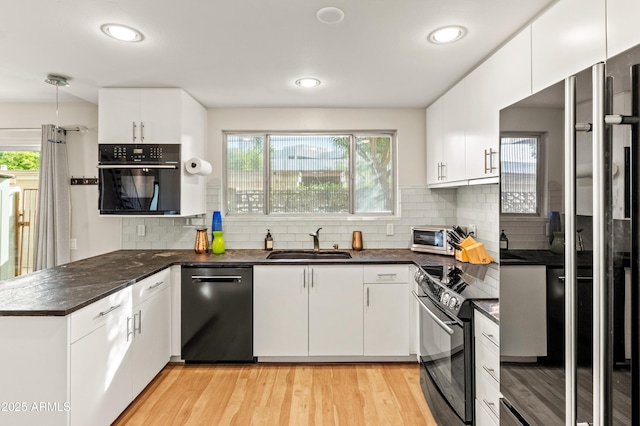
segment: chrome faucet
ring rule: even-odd
[[[319,251],[319,231],[323,228],[318,228],[315,233],[311,233],[308,235],[313,237],[313,242],[314,246],[313,250],[315,251]]]

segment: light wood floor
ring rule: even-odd
[[[169,364],[116,421],[114,425],[350,425],[436,425],[422,394],[419,382],[419,368],[417,363],[385,363],[381,364],[261,364],[235,365],[193,365]]]

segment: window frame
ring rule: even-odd
[[[500,133],[500,192],[502,195],[502,179],[504,175],[502,171],[502,140],[505,138],[535,138],[537,142],[536,181],[536,213],[507,213],[503,212],[503,204],[501,195],[499,201],[500,205],[499,214],[507,217],[518,218],[535,218],[542,217],[545,210],[543,206],[546,198],[544,189],[543,189],[545,180],[544,177],[545,152],[544,147],[545,145],[546,133],[542,132],[522,132],[506,131]]]
[[[226,215],[237,218],[246,217],[270,217],[277,218],[315,216],[320,216],[324,218],[348,218],[395,217],[398,210],[397,202],[398,186],[397,143],[397,130],[343,130],[341,131],[315,131],[311,132],[303,131],[223,131],[223,145],[222,149],[223,159],[222,170],[223,168],[221,202]],[[271,165],[270,157],[271,147],[270,141],[272,136],[329,136],[332,135],[349,136],[348,162],[349,166],[349,212],[343,213],[295,213],[289,212],[283,213],[271,212],[271,198],[269,194],[270,187]],[[264,138],[265,146],[263,152],[263,203],[264,207],[261,212],[244,213],[238,212],[230,212],[228,204],[228,139],[229,135],[254,137],[259,136]],[[391,142],[391,156],[390,160],[392,172],[391,212],[356,212],[355,197],[356,142],[358,137],[389,137]]]

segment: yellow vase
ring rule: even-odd
[[[212,246],[212,252],[215,254],[223,254],[225,251],[225,242],[223,236],[223,231],[213,231],[214,239],[213,237]]]

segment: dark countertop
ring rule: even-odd
[[[475,309],[483,314],[497,324],[501,323],[500,322],[499,307],[499,299],[493,300],[477,300],[473,301]]]
[[[555,254],[548,250],[501,250],[500,255],[500,265],[545,265],[551,267],[564,267],[564,254]],[[592,251],[577,254],[577,267],[591,267],[592,261]]]
[[[267,260],[268,251],[260,250],[227,250],[223,255],[205,254],[195,254],[193,250],[120,250],[17,277],[0,281],[0,316],[64,316],[120,290],[173,265],[221,266],[268,264],[324,264],[413,263],[421,265],[455,265],[459,263],[452,257],[414,252],[408,249],[373,249],[360,251],[342,250],[351,252],[352,259],[330,260]]]

